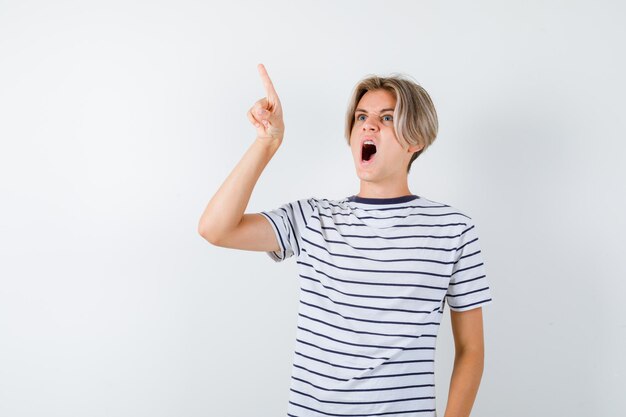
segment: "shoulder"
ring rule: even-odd
[[[419,198],[415,200],[416,204],[420,209],[427,209],[435,216],[445,217],[447,220],[454,221],[463,225],[468,226],[473,225],[473,219],[469,212],[454,205],[439,201],[434,200],[420,196]]]
[[[340,210],[345,210],[349,208],[348,204],[348,198],[339,199],[327,198],[314,196],[306,199],[302,200],[303,204],[305,202],[310,206],[311,210],[319,212],[335,211]]]
[[[306,197],[291,201],[288,205],[292,212],[294,217],[299,221],[301,221],[307,224],[309,219],[317,213],[319,212],[319,198],[315,197]]]

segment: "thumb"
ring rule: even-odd
[[[257,117],[261,122],[263,124],[267,127],[269,123],[270,122],[274,120],[276,116],[275,117],[274,113],[264,108],[259,108],[257,111]]]

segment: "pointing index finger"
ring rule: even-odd
[[[258,64],[258,70],[263,82],[267,98],[273,100],[277,100],[278,96],[275,90],[272,82],[263,64]]]

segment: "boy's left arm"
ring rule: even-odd
[[[483,330],[482,307],[460,312],[450,310],[451,324],[455,346],[455,359],[450,384],[447,404],[444,417],[469,417],[476,397],[482,376],[484,363],[484,343]]]

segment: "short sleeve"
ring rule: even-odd
[[[268,210],[260,212],[269,222],[273,229],[281,250],[265,252],[275,261],[280,262],[294,255],[300,255],[302,241],[301,235],[307,224],[307,217],[312,213],[312,199],[303,199],[285,204],[273,210]]]
[[[465,311],[484,306],[492,302],[492,296],[490,287],[487,280],[483,257],[476,227],[472,219],[467,218],[466,226],[461,234],[458,246],[456,252],[456,256],[446,297],[450,309],[454,311]]]

